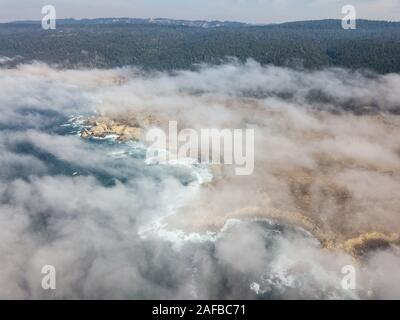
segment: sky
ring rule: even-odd
[[[0,0],[0,22],[19,20],[38,20],[42,18],[41,7],[48,4],[55,6],[57,13],[57,18],[71,18],[122,17],[144,18],[159,17],[172,18],[176,19],[225,20],[240,21],[254,23],[271,23],[301,20],[309,20],[342,17],[341,10],[344,5],[352,5],[356,8],[357,18],[398,21],[400,16],[400,0],[139,0],[31,0]]]

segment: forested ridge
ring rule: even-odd
[[[315,69],[330,66],[371,69],[380,73],[400,72],[400,23],[392,22],[357,20],[357,30],[342,30],[340,20],[307,21],[268,25],[248,25],[237,23],[213,24],[209,28],[197,22],[191,25],[184,23],[148,23],[139,20],[134,23],[115,21],[109,23],[104,19],[98,22],[91,20],[58,21],[56,30],[43,30],[39,22],[20,22],[0,24],[0,57],[16,58],[12,61],[0,62],[11,65],[36,60],[71,67],[114,67],[128,65],[137,65],[145,68],[167,70],[189,68],[198,63],[220,63],[228,57],[235,57],[240,60],[251,58],[263,64]]]

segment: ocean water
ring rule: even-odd
[[[205,182],[210,182],[213,178],[211,171],[207,166],[189,159],[167,164],[160,164],[154,159],[146,159],[146,146],[142,143],[133,141],[121,142],[112,135],[102,138],[81,139],[79,134],[84,126],[85,115],[74,115],[67,118],[58,114],[42,114],[46,119],[46,127],[40,129],[50,134],[68,137],[84,143],[86,148],[93,153],[101,153],[112,170],[105,170],[101,167],[81,165],[60,159],[36,145],[25,142],[13,146],[17,153],[31,155],[46,163],[49,175],[82,176],[94,176],[104,187],[111,188],[118,183],[127,184],[139,184],[142,178],[150,179],[157,185],[169,179],[179,182],[181,191],[173,197],[160,213],[144,223],[137,230],[139,238],[145,243],[160,241],[165,243],[177,254],[177,258],[186,264],[193,281],[191,298],[209,298],[199,287],[209,275],[201,273],[202,263],[198,257],[202,254],[209,256],[219,278],[217,286],[221,287],[210,298],[242,298],[267,299],[294,298],[357,298],[352,293],[341,291],[339,278],[334,272],[324,270],[321,266],[313,267],[313,272],[302,270],[298,271],[297,265],[310,257],[294,256],[281,250],[282,242],[301,239],[306,246],[318,250],[320,244],[306,230],[266,220],[229,220],[219,232],[196,233],[170,229],[166,227],[165,218],[176,213],[182,205],[191,201]],[[251,255],[234,251],[235,247],[240,249],[241,235],[250,234],[256,229],[261,242]],[[244,236],[243,241],[252,250],[250,242]],[[259,250],[263,252],[262,260],[257,255]],[[154,202],[162,201],[154,194]],[[295,252],[296,248],[288,246]]]

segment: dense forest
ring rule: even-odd
[[[242,60],[252,58],[263,64],[315,69],[327,66],[335,66],[370,69],[381,73],[400,72],[400,23],[358,20],[356,30],[342,30],[340,20],[309,21],[267,25],[248,25],[237,23],[227,23],[206,25],[199,23],[172,23],[168,19],[157,24],[139,20],[132,24],[117,19],[103,20],[64,20],[58,21],[56,30],[43,30],[39,22],[19,22],[0,24],[0,64],[8,65],[35,60],[71,67],[111,67],[127,65],[136,65],[146,68],[166,70],[189,68],[198,63],[220,63],[230,56]]]

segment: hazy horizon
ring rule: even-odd
[[[133,17],[154,18],[159,17],[171,19],[192,20],[207,20],[234,21],[261,24],[277,23],[295,21],[330,19],[338,19],[342,18],[341,8],[345,5],[352,4],[357,9],[357,18],[372,20],[399,21],[400,7],[400,0],[371,0],[367,1],[359,0],[354,0],[350,3],[343,0],[334,1],[330,0],[304,0],[300,2],[295,0],[235,0],[231,1],[225,0],[214,1],[210,0],[199,1],[193,0],[172,0],[167,2],[159,0],[139,1],[118,0],[114,1],[104,0],[96,1],[96,7],[91,0],[76,1],[54,0],[51,4],[56,7],[58,20],[68,18],[81,19],[85,18],[89,19],[109,17]],[[22,20],[42,20],[41,8],[50,3],[41,0],[22,0],[17,4],[10,0],[1,0],[0,22],[4,23]]]
[[[236,20],[210,19],[197,19],[175,18],[161,16],[153,17],[147,17],[125,16],[100,16],[91,18],[85,17],[80,18],[70,17],[58,17],[57,20],[73,20],[80,21],[85,20],[108,19],[144,19],[142,20],[151,19],[163,19],[179,21],[205,21],[209,22],[213,21],[228,22],[235,22],[247,24],[252,25],[261,25],[280,24],[296,22],[320,21],[331,20],[341,20],[338,18],[329,18],[313,19],[295,20],[291,20],[276,22],[269,22],[261,23],[245,21]],[[36,22],[40,22],[40,19],[17,19],[19,20],[1,21],[0,20],[0,24],[23,22],[29,21]],[[359,17],[358,20],[376,21],[385,22],[400,22],[400,19],[396,20],[378,19],[370,19],[362,17]]]

